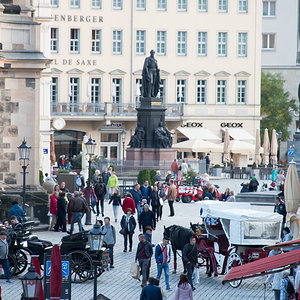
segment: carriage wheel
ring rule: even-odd
[[[90,255],[83,251],[79,250],[74,250],[76,251],[71,251],[69,254],[71,258],[71,282],[74,283],[80,283],[84,282],[88,280],[92,274],[93,270],[92,260],[90,256]]]
[[[16,262],[16,268],[15,275],[18,275],[24,272],[26,269],[28,265],[28,258],[30,254],[30,252],[26,249],[19,249],[14,253]]]
[[[230,254],[227,261],[226,272],[227,273],[234,267],[239,266],[243,264],[242,259],[239,254],[234,252]],[[229,284],[234,288],[235,288],[239,287],[242,281],[243,280],[238,280],[234,281],[231,281]]]

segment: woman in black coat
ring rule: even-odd
[[[54,231],[58,231],[60,227],[62,230],[62,232],[66,232],[66,204],[65,193],[60,191],[59,196],[57,199],[57,221],[54,227]]]
[[[152,212],[153,212],[156,219],[158,222],[159,212],[160,201],[159,198],[159,193],[157,185],[154,185],[153,189],[150,195],[150,203],[152,208]]]
[[[136,221],[133,215],[132,216],[132,212],[131,208],[128,208],[122,218],[120,223],[121,227],[121,229],[120,233],[123,234],[124,238],[124,248],[123,252],[127,252],[127,236],[129,239],[129,252],[132,252],[132,243],[133,245],[132,239],[136,225]]]
[[[162,204],[161,202],[158,209],[158,217],[161,221],[162,217],[163,207],[163,204],[166,199],[166,195],[165,190],[161,182],[159,182],[158,185],[158,192],[159,198],[163,199],[162,200]]]

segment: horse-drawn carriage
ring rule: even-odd
[[[267,245],[271,245],[279,241],[282,221],[282,217],[278,214],[261,210],[251,208],[250,203],[230,203],[215,201],[202,201],[198,203],[200,210],[200,215],[203,219],[203,225],[199,225],[195,231],[199,241],[199,259],[200,265],[206,266],[208,275],[215,274],[215,276],[228,273],[233,267],[259,259],[268,256],[268,251],[264,251],[262,248]],[[242,281],[240,280],[229,283],[234,287],[238,287]]]

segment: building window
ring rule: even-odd
[[[226,0],[219,0],[218,7],[219,12],[228,12],[228,1]]]
[[[79,53],[80,41],[80,30],[78,29],[71,29],[70,32],[70,52],[73,53]]]
[[[157,31],[157,54],[160,55],[166,55],[166,31]]]
[[[207,80],[197,80],[197,103],[201,103],[204,104],[206,103],[207,93]]]
[[[178,0],[178,11],[187,11],[187,1],[189,0]]]
[[[217,83],[217,103],[225,104],[226,102],[226,80],[218,80]]]
[[[139,10],[145,10],[146,8],[146,0],[136,0],[136,9]]]
[[[51,7],[55,8],[59,7],[59,0],[51,0]]]
[[[208,7],[207,0],[198,0],[198,10],[202,12],[206,12],[208,11]]]
[[[178,79],[177,82],[176,86],[177,96],[177,103],[184,103],[186,99],[186,80],[180,79]]]
[[[166,81],[165,79],[161,79],[159,91],[158,95],[158,99],[159,97],[163,103],[165,103],[166,87]]]
[[[101,52],[101,30],[92,30],[92,53],[96,53],[100,54]]]
[[[207,32],[198,32],[198,55],[201,56],[206,56],[207,54]]]
[[[117,104],[122,102],[122,79],[118,78],[113,78],[112,81],[112,99],[113,103]]]
[[[137,30],[136,33],[136,54],[140,54],[144,55],[145,53],[145,38],[146,32],[141,30]]]
[[[122,8],[123,3],[122,2],[124,1],[120,0],[113,0],[113,9],[116,9],[121,10]]]
[[[70,0],[70,7],[73,8],[80,8],[80,0]]]
[[[53,77],[51,78],[50,89],[50,101],[54,104],[56,104],[58,101],[58,79],[57,77]]]
[[[276,2],[274,1],[263,1],[263,16],[266,17],[275,17],[276,15]]]
[[[223,32],[219,32],[218,35],[218,56],[227,56],[227,33]]]
[[[246,57],[247,55],[247,33],[238,33],[238,56],[242,57]]]
[[[69,95],[70,103],[73,104],[77,104],[79,101],[79,78],[70,78],[69,85]]]
[[[101,99],[101,79],[99,78],[92,78],[91,81],[91,92],[90,90],[91,96],[91,103],[95,103],[96,104],[100,103]]]
[[[185,56],[187,52],[187,32],[183,31],[179,31],[178,33],[177,44],[177,54]]]
[[[275,48],[275,34],[263,34],[262,37],[262,48],[266,50],[274,50]]]
[[[136,100],[136,104],[139,104],[141,95],[142,95],[142,79],[138,78],[136,80],[136,84],[135,88],[136,86],[135,94]]]
[[[117,54],[118,55],[122,54],[122,31],[118,31],[117,30],[113,31],[113,54]]]
[[[247,13],[248,11],[248,0],[239,0],[239,12],[242,13]]]
[[[101,9],[102,7],[102,0],[92,0],[92,8],[95,9]]]
[[[157,0],[157,9],[159,10],[166,11],[167,9],[167,0]]]
[[[51,34],[50,39],[50,48],[51,52],[56,52],[57,54],[58,50],[58,35],[59,29],[57,28],[51,28],[50,33]]]
[[[238,103],[242,103],[242,104],[246,103],[246,84],[247,84],[246,80],[238,80],[237,93],[237,101]]]

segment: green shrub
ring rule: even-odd
[[[255,162],[254,162],[252,166],[252,169],[257,169],[257,166]]]
[[[183,178],[186,183],[192,183],[196,173],[194,170],[188,170],[186,174],[185,172],[183,175]]]
[[[108,166],[112,168],[112,171],[115,171],[115,168],[114,163],[113,165],[112,163]]]
[[[44,182],[44,175],[42,170],[39,170],[39,181],[41,186],[43,186]]]
[[[150,172],[150,180],[149,184],[152,186],[153,186],[155,182],[156,170],[155,169],[151,169]]]
[[[58,169],[58,173],[70,173],[70,171],[66,169]]]
[[[73,157],[71,161],[72,163],[73,169],[80,169],[81,171],[82,167],[82,154],[77,155],[74,159]]]
[[[218,164],[214,165],[214,168],[220,168],[222,167]]]
[[[142,169],[144,170],[140,170],[138,175],[138,179],[137,180],[140,185],[143,185],[145,180],[148,180],[150,184],[150,173],[148,169]]]

